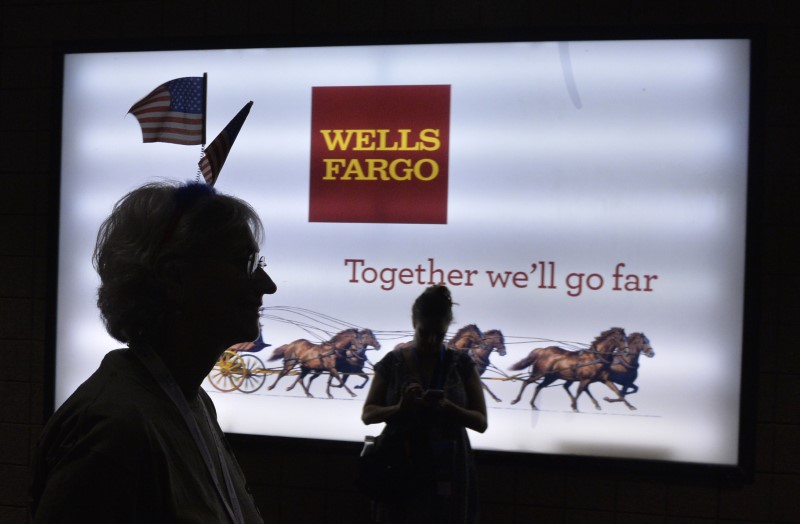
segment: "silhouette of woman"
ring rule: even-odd
[[[363,408],[362,420],[365,424],[386,423],[382,438],[401,440],[408,477],[398,490],[375,504],[375,515],[378,523],[477,523],[477,498],[473,458],[466,428],[481,432],[487,429],[486,407],[480,380],[473,361],[465,352],[446,349],[443,343],[448,327],[453,319],[451,294],[445,286],[437,285],[428,288],[417,298],[412,308],[412,318],[415,334],[412,342],[400,345],[375,365],[375,377]]]
[[[255,211],[246,202],[219,193],[202,183],[175,184],[159,183],[137,188],[121,199],[100,228],[93,260],[100,279],[97,303],[109,334],[130,347],[109,352],[98,368],[53,415],[45,428],[35,454],[31,509],[34,522],[85,523],[175,523],[188,522],[263,523],[245,484],[245,480],[217,422],[213,402],[200,386],[226,347],[257,338],[259,313],[262,296],[276,292],[276,286],[265,271],[257,250],[263,227]]]

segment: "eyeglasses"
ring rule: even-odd
[[[255,277],[257,271],[266,267],[265,257],[260,255],[256,252],[251,254],[248,258],[247,273],[250,278]]]

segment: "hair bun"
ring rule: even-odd
[[[451,322],[453,318],[452,309],[453,304],[451,294],[449,290],[445,285],[437,284],[429,287],[416,299],[412,308],[412,317],[417,321],[421,323],[433,322],[433,324],[440,325],[442,321]]]

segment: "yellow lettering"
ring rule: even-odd
[[[365,160],[368,166],[368,170],[369,180],[377,180],[376,174],[380,175],[381,180],[389,180],[386,170],[388,166],[388,162],[386,159],[376,158],[374,159],[367,159]]]
[[[389,129],[380,129],[376,131],[379,135],[379,141],[378,150],[385,151],[390,151],[397,150],[397,144],[396,142],[389,146],[387,136],[390,131]]]
[[[421,159],[414,165],[414,173],[416,178],[422,181],[430,181],[434,179],[438,176],[439,171],[439,167],[437,162],[431,159]],[[422,175],[421,165],[424,163],[430,164],[430,173],[426,176]]]
[[[325,175],[322,180],[336,180],[337,177],[334,175],[338,175],[341,167],[345,165],[345,159],[338,159],[325,158],[323,161],[325,165]]]
[[[405,181],[410,179],[413,173],[413,169],[410,169],[407,167],[403,170],[403,175],[399,175],[397,171],[397,164],[404,164],[409,167],[412,162],[408,159],[394,159],[389,166],[389,173],[392,179],[400,181]]]
[[[438,129],[432,129],[428,128],[421,131],[420,134],[420,140],[422,143],[419,148],[424,151],[434,151],[439,149],[441,145],[440,138],[439,140],[440,130]]]
[[[322,180],[340,180],[373,181],[377,180],[388,181],[408,181],[414,178],[423,182],[431,181],[437,178],[440,170],[437,162],[433,159],[423,158],[414,162],[410,159],[402,158],[390,161],[380,158],[364,159],[364,167],[359,159],[331,159],[327,158],[323,160],[325,167],[325,174]]]
[[[397,140],[392,140],[390,136],[391,129],[328,129],[320,130],[329,151],[340,150],[344,151],[350,149],[357,151],[370,151],[374,150],[383,151],[435,151],[441,147],[440,133],[439,129],[426,128],[418,133],[418,140],[413,142],[410,138],[412,129],[397,129]]]
[[[364,174],[358,159],[352,159],[349,163],[343,175],[339,180],[350,180],[352,175],[356,175],[356,180],[363,180]]]
[[[398,132],[400,135],[400,144],[401,144],[399,149],[405,151],[412,150],[416,150],[420,147],[416,143],[412,146],[409,146],[408,140],[408,136],[412,129],[399,129]]]
[[[376,133],[376,130],[371,130],[365,129],[363,130],[353,130],[356,134],[356,143],[352,150],[358,151],[371,150],[375,150],[375,143],[374,141]]]
[[[346,135],[342,136],[345,130],[339,129],[334,130],[319,130],[323,137],[330,152],[337,148],[341,150],[348,150],[350,140],[355,130],[346,130]],[[332,132],[334,136],[330,136]]]

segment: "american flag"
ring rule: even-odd
[[[205,154],[198,164],[201,172],[207,184],[213,186],[216,181],[233,144],[244,122],[248,115],[253,102],[249,101],[221,132],[205,149]]]
[[[158,87],[131,107],[129,111],[137,118],[142,128],[143,142],[163,142],[186,145],[195,145],[204,143],[204,117],[203,113],[204,77],[185,77],[172,80]]]

